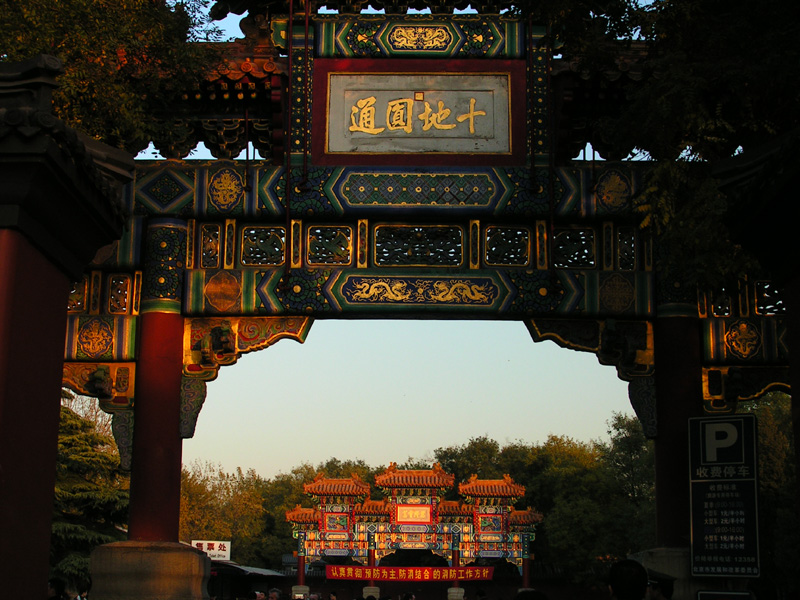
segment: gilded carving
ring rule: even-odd
[[[430,296],[430,299],[436,302],[459,303],[485,303],[491,300],[491,296],[488,292],[488,286],[467,283],[462,281],[438,281],[433,284],[433,291]]]
[[[627,205],[631,196],[631,186],[627,177],[618,170],[610,170],[603,174],[596,185],[595,191],[597,200],[604,206],[610,209],[620,209]]]
[[[109,276],[108,309],[109,314],[127,314],[128,310],[128,299],[131,292],[130,286],[131,284],[131,279],[129,275],[121,274]]]
[[[740,320],[732,324],[725,335],[725,342],[726,346],[731,353],[740,358],[747,359],[753,356],[760,350],[761,344],[761,336],[757,328],[748,321]]]
[[[80,281],[74,282],[68,298],[68,312],[75,313],[83,312],[85,307],[88,283],[87,278],[84,276]]]
[[[114,336],[110,326],[106,322],[99,318],[91,318],[83,323],[79,330],[77,338],[79,351],[91,358],[97,358],[110,351],[114,340]]]
[[[403,281],[397,281],[393,282],[385,280],[368,280],[361,283],[354,284],[356,291],[352,293],[351,298],[353,300],[386,301],[402,301],[407,300],[411,297],[411,293],[407,289],[407,284]]]
[[[217,172],[212,178],[209,187],[208,194],[209,200],[215,207],[224,212],[230,211],[240,200],[243,197],[244,189],[241,178],[238,173],[228,168],[224,168]]]
[[[427,304],[491,304],[498,295],[498,289],[488,280],[448,279],[430,279],[420,278],[412,280],[385,277],[373,278],[359,278],[352,278],[345,287],[344,293],[352,302]]]
[[[212,276],[205,285],[204,294],[207,301],[212,307],[218,311],[223,312],[233,309],[237,304],[241,295],[241,285],[237,278],[228,271],[219,271]]]
[[[606,279],[601,285],[599,289],[601,305],[612,312],[619,313],[623,312],[630,308],[634,300],[634,286],[625,277],[615,274]]]
[[[450,32],[446,27],[440,26],[398,26],[393,28],[389,36],[389,41],[393,49],[398,50],[444,50],[451,44],[452,36]]]

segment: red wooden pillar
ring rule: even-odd
[[[91,157],[102,154],[117,173],[133,170],[133,160],[113,148],[82,140],[51,115],[51,90],[56,86],[55,77],[62,69],[56,58],[40,56],[20,63],[0,62],[0,111],[5,115],[0,143],[0,384],[0,558],[5,594],[17,598],[45,598],[49,563],[50,532],[53,507],[61,387],[68,302],[72,282],[78,280],[98,249],[120,238],[124,221],[119,205],[119,189],[103,178],[103,166]]]
[[[303,553],[303,555],[298,555],[298,560],[297,567],[298,571],[297,586],[305,586],[305,569],[306,557]]]
[[[183,323],[181,301],[186,249],[186,223],[172,219],[155,219],[150,222],[145,239],[143,285],[137,356],[136,391],[134,406],[133,456],[131,476],[129,539],[135,541],[158,542],[177,542],[179,538],[180,488],[182,441],[180,434],[180,416],[183,340]]]
[[[530,588],[530,560],[528,557],[524,557],[522,563],[522,588]]]
[[[530,556],[530,548],[531,542],[530,535],[525,532],[522,536],[522,546],[523,550],[522,555],[522,588],[530,588],[530,565],[531,561]]]
[[[454,547],[452,551],[452,565],[455,570],[460,566],[460,551],[458,547],[454,541]],[[459,581],[457,578],[452,581],[452,588],[459,588]]]
[[[0,562],[4,575],[4,591],[15,597],[44,598],[49,566],[50,531],[53,506],[66,316],[70,285],[68,278],[47,259],[19,231],[0,228],[0,540]]]
[[[695,304],[675,304],[660,308],[654,326],[657,432],[655,444],[656,537],[659,547],[688,548],[690,540],[690,507],[688,461],[688,418],[702,415],[702,380],[700,323]]]
[[[183,317],[179,314],[153,312],[140,315],[139,357],[136,374],[136,389],[130,499],[129,540],[178,542],[180,507],[180,483],[182,443],[179,433],[183,330]]]
[[[376,564],[375,555],[374,540],[370,546],[368,550],[368,565],[372,573]],[[375,587],[375,582],[374,578],[370,578],[368,585],[371,587]]]

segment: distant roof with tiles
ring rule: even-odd
[[[385,498],[380,500],[374,500],[368,499],[361,503],[354,506],[354,514],[357,516],[390,516],[391,512],[391,504],[389,500]]]
[[[454,475],[446,473],[439,463],[434,464],[432,469],[426,470],[404,470],[398,469],[396,463],[392,462],[388,468],[381,474],[376,477],[375,481],[377,486],[386,489],[409,488],[438,489],[448,488],[453,486],[455,480]]]
[[[458,501],[453,501],[447,500],[439,503],[438,512],[440,516],[464,516],[471,517],[473,513],[473,508]]]
[[[319,511],[311,508],[304,508],[298,505],[293,509],[286,512],[286,519],[287,521],[299,524],[314,524],[319,522]]]
[[[514,499],[524,496],[525,492],[525,487],[514,482],[509,475],[505,474],[502,479],[483,480],[477,479],[477,475],[472,475],[468,482],[459,484],[459,493],[464,496],[470,498],[505,498]]]
[[[523,510],[512,510],[509,516],[509,521],[511,526],[521,527],[522,526],[528,526],[540,523],[543,519],[543,515],[537,511],[530,508]]]
[[[370,490],[370,486],[355,474],[348,478],[326,478],[323,473],[318,473],[313,481],[303,486],[305,493],[318,497],[332,496],[343,497],[360,497],[369,496]]]

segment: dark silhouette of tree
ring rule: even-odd
[[[89,553],[99,545],[125,539],[128,505],[128,478],[120,471],[118,451],[112,438],[97,432],[92,421],[79,416],[69,408],[62,406],[59,432],[54,514],[51,543],[51,564],[54,574],[76,586],[89,580]]]

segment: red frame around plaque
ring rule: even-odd
[[[395,520],[397,524],[422,525],[429,525],[433,523],[433,507],[429,504],[397,504],[396,507]],[[403,518],[404,513],[409,511],[423,511],[427,514],[422,518],[417,518],[411,519]]]
[[[317,165],[370,166],[517,166],[525,164],[527,156],[526,113],[526,65],[524,60],[480,60],[458,59],[439,60],[421,59],[319,59],[314,60],[311,142],[313,163]],[[496,74],[507,74],[509,78],[509,119],[510,153],[419,152],[381,153],[327,152],[329,93],[330,95],[329,77],[330,73],[379,75],[384,74],[473,74],[477,73]]]

